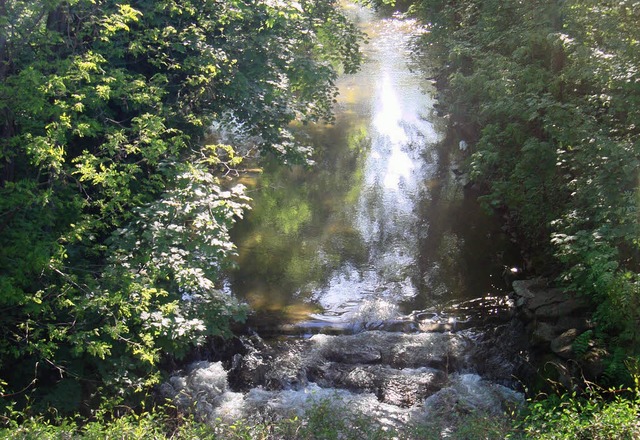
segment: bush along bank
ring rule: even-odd
[[[520,244],[530,257],[532,270],[550,278],[555,285],[586,300],[594,311],[589,315],[594,328],[587,328],[577,335],[581,344],[599,350],[604,364],[597,380],[604,385],[632,384],[640,350],[640,259],[638,215],[638,172],[640,145],[636,137],[640,128],[640,53],[634,49],[640,36],[638,22],[639,6],[630,2],[552,1],[450,1],[426,0],[415,2],[411,10],[430,26],[424,42],[439,56],[439,78],[443,109],[466,137],[468,159],[466,165],[474,183],[485,190],[482,200],[488,207],[508,213],[510,226],[517,230]]]
[[[466,0],[414,0],[409,11],[429,27],[422,42],[427,49],[430,65],[439,64],[433,74],[439,93],[438,113],[450,119],[453,136],[467,156],[465,170],[457,170],[471,177],[469,184],[482,190],[485,206],[503,214],[527,260],[530,276],[544,276],[513,286],[530,345],[525,360],[533,359],[534,371],[522,371],[534,397],[509,438],[636,438],[640,435],[638,390],[640,311],[640,278],[638,165],[640,144],[637,140],[640,87],[638,79],[639,52],[635,49],[640,35],[640,3],[628,1],[562,0]],[[388,0],[370,0],[375,4],[388,4]],[[544,394],[550,387],[559,393]]]
[[[309,163],[311,146],[294,140],[289,124],[331,120],[338,72],[353,72],[359,66],[361,34],[334,2],[245,0],[227,1],[3,0],[0,4],[0,219],[0,427],[12,422],[17,411],[26,411],[19,418],[81,414],[89,419],[104,400],[138,408],[164,378],[163,366],[182,359],[212,336],[226,337],[245,317],[248,309],[221,289],[221,278],[236,252],[229,230],[250,206],[245,188],[228,178],[243,169],[243,158],[264,154],[289,163]],[[242,136],[224,142],[208,136],[213,128],[242,131]]]

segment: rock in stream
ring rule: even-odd
[[[457,411],[467,413],[475,408],[481,411],[499,413],[505,408],[519,405],[523,395],[497,382],[507,382],[512,377],[495,377],[490,382],[478,375],[483,360],[481,347],[486,343],[478,331],[471,329],[458,332],[409,332],[365,331],[355,334],[330,335],[318,334],[306,339],[284,339],[265,344],[255,338],[245,340],[246,346],[245,354],[236,354],[226,369],[221,362],[196,362],[161,386],[161,395],[171,399],[182,409],[194,410],[201,419],[232,422],[241,418],[255,421],[301,414],[305,409],[326,399],[345,405],[363,415],[374,418],[384,424],[397,427],[409,423],[417,423],[435,415],[454,419]],[[509,363],[500,374],[508,376],[512,373]]]

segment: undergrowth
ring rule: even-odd
[[[636,439],[640,438],[640,398],[639,377],[635,376],[635,388],[619,388],[603,389],[591,383],[583,394],[569,393],[547,396],[542,399],[532,399],[527,406],[526,410],[517,421],[514,427],[519,437],[514,438],[557,439],[573,440],[578,439],[591,440]]]
[[[338,439],[351,440],[422,439],[426,440],[444,438],[467,439],[503,439],[512,430],[510,417],[474,413],[464,414],[453,423],[447,418],[434,417],[395,428],[383,425],[381,421],[366,417],[354,410],[327,399],[316,403],[302,415],[258,422],[240,419],[231,423],[218,420],[206,423],[191,416],[177,413],[174,408],[168,406],[141,413],[131,413],[112,419],[107,412],[99,413],[93,421],[87,422],[69,418],[49,420],[41,416],[28,417],[23,413],[15,414],[13,419],[5,420],[4,428],[0,429],[0,439],[40,440],[75,439],[81,440],[116,439],[148,440],[165,439],[177,440],[184,439],[213,439],[248,440],[256,439],[327,440]]]
[[[231,423],[218,420],[207,423],[178,412],[168,406],[141,413],[131,413],[115,418],[105,411],[100,413],[90,422],[69,418],[48,420],[42,416],[27,417],[24,413],[14,414],[12,418],[4,420],[4,427],[0,429],[0,439],[55,440],[59,439],[80,440],[117,439],[148,440],[215,439],[248,440],[256,439],[327,440],[337,439],[354,440],[368,439],[375,440],[398,439],[433,440],[446,438],[463,440],[540,439],[630,440],[640,438],[640,397],[636,384],[636,389],[600,389],[594,386],[581,396],[571,393],[530,400],[525,409],[518,414],[491,415],[471,411],[452,418],[445,415],[446,409],[439,415],[430,415],[423,420],[397,428],[384,427],[380,421],[362,416],[353,409],[342,406],[328,399],[318,402],[302,415],[259,422],[240,420]]]

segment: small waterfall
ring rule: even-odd
[[[220,362],[196,362],[184,371],[177,373],[160,388],[161,395],[174,401],[179,408],[194,412],[203,420],[233,422],[241,419],[256,422],[303,415],[305,410],[327,399],[337,406],[344,405],[360,415],[371,418],[393,428],[422,423],[435,415],[451,420],[473,411],[489,414],[498,414],[523,403],[523,395],[497,382],[495,377],[490,381],[473,372],[478,370],[476,363],[485,361],[475,349],[479,337],[474,331],[401,333],[375,330],[349,335],[315,335],[307,339],[292,339],[275,342],[267,347],[260,342],[257,347],[247,339],[247,354],[237,355],[227,368]],[[239,385],[234,389],[229,385],[232,381]],[[508,382],[512,377],[503,377]]]

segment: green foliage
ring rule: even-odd
[[[238,439],[334,439],[338,438],[351,439],[390,439],[399,434],[393,430],[384,430],[377,422],[367,419],[340,405],[335,405],[327,400],[322,400],[315,404],[302,415],[257,423],[246,420],[239,420],[232,423],[217,421],[207,424],[196,420],[191,416],[176,413],[174,409],[166,407],[157,408],[138,414],[129,411],[119,417],[110,411],[99,411],[94,420],[83,425],[79,425],[71,419],[61,419],[53,423],[41,417],[29,417],[20,424],[13,422],[11,428],[0,429],[0,437],[8,439],[55,439],[62,438],[95,439],[121,438],[134,439]]]
[[[640,411],[640,399],[636,390],[611,390],[607,393],[600,393],[591,388],[585,396],[579,396],[566,394],[560,397],[554,396],[544,399],[530,402],[526,412],[518,428],[529,438],[552,439],[630,439],[636,439],[640,434],[640,427],[638,423],[638,415]]]
[[[246,309],[220,290],[220,274],[235,251],[228,230],[248,207],[242,186],[232,187],[226,176],[240,166],[247,145],[205,145],[202,141],[214,121],[231,121],[253,139],[262,153],[274,152],[284,160],[306,161],[311,149],[293,140],[288,124],[331,118],[337,71],[354,71],[361,60],[358,45],[362,37],[338,10],[336,2],[244,0],[122,2],[111,0],[7,0],[0,5],[0,245],[0,348],[1,406],[10,408],[30,395],[42,410],[76,411],[82,403],[91,406],[100,394],[141,395],[160,379],[159,363],[167,357],[180,358],[209,335],[226,335],[232,322],[244,319]]]
[[[587,352],[589,348],[592,341],[593,335],[593,330],[587,330],[576,337],[572,344],[572,348],[577,358],[582,358]]]
[[[565,287],[591,299],[595,307],[596,337],[612,354],[622,351],[626,357],[637,357],[640,352],[639,328],[640,316],[640,257],[639,184],[640,144],[638,140],[640,87],[636,76],[640,67],[637,4],[630,2],[560,1],[475,1],[417,0],[411,10],[429,23],[431,32],[424,36],[440,60],[439,77],[447,80],[449,87],[443,91],[444,100],[453,119],[460,126],[470,145],[469,169],[475,182],[486,190],[483,200],[490,207],[508,213],[510,225],[518,231],[523,249],[530,255],[535,269],[557,278]],[[611,360],[611,373],[619,374],[623,371],[612,366],[624,364],[624,356],[618,361]],[[617,380],[623,380],[629,375],[621,374]]]
[[[0,429],[0,437],[7,439],[103,439],[120,438],[144,440],[149,439],[224,439],[242,440],[265,439],[325,440],[343,439],[347,440],[372,439],[440,439],[443,435],[458,439],[501,439],[514,432],[509,422],[511,418],[507,416],[480,414],[468,414],[455,426],[430,424],[410,424],[397,428],[382,426],[380,422],[364,416],[338,400],[321,400],[315,403],[302,414],[258,422],[250,420],[238,420],[232,423],[225,423],[219,420],[207,424],[188,415],[177,413],[171,407],[159,407],[139,414],[120,408],[124,413],[118,416],[112,411],[99,411],[91,422],[81,425],[69,418],[51,422],[41,417],[27,417],[21,424],[11,421],[11,428]]]
[[[197,438],[215,438],[210,430],[193,420],[188,420],[178,424],[178,420],[172,420],[170,416],[170,409],[161,408],[139,414],[130,411],[123,416],[113,418],[106,412],[100,411],[94,420],[81,426],[71,418],[62,419],[52,422],[40,416],[29,417],[20,423],[12,422],[12,427],[0,430],[0,435],[6,439],[38,439],[49,440],[65,438],[98,439],[124,438],[129,439],[149,439],[172,438],[180,439]],[[209,437],[201,437],[196,434],[209,432]]]
[[[357,3],[371,7],[377,10],[387,11],[391,9],[396,6],[396,0],[357,0]]]
[[[489,440],[496,440],[508,438],[517,438],[517,432],[514,428],[514,419],[513,415],[502,414],[488,414],[482,411],[478,412],[471,411],[470,413],[464,415],[457,420],[453,421],[449,417],[440,415],[436,416],[430,413],[430,420],[411,429],[405,438],[428,440],[438,440],[444,438],[451,438],[463,440],[474,440],[478,439]]]
[[[637,4],[632,2],[560,1],[469,1],[423,0],[414,2],[413,11],[430,24],[431,32],[425,35],[441,62],[439,75],[450,84],[444,92],[445,102],[454,120],[461,125],[470,145],[469,168],[473,179],[486,190],[485,204],[509,214],[510,225],[518,230],[523,248],[532,255],[535,269],[556,276],[565,287],[589,298],[594,303],[596,328],[577,336],[572,347],[578,359],[598,353],[603,359],[603,372],[598,380],[609,387],[632,383],[640,350],[640,261],[639,174],[640,144],[637,139],[640,120],[637,106],[640,95],[637,76],[640,67]],[[568,394],[532,401],[509,438],[571,439],[630,439],[640,437],[638,380],[634,389],[588,389],[585,395]]]

